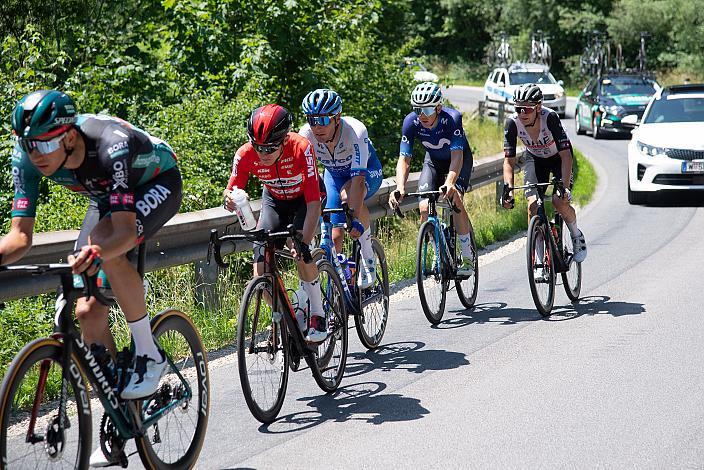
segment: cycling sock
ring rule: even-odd
[[[544,260],[545,256],[545,241],[539,231],[538,237],[537,235],[536,238],[536,252],[537,258],[536,262],[542,264]]]
[[[141,319],[133,322],[128,322],[131,331],[135,346],[135,357],[145,355],[158,362],[161,361],[161,355],[158,350],[153,338],[150,325],[149,317],[146,313]]]
[[[321,293],[319,283],[319,279],[317,276],[316,279],[310,282],[301,280],[300,285],[304,290],[309,298],[311,315],[316,315],[323,316],[324,314],[322,303]]]
[[[576,221],[572,223],[566,223],[572,237],[574,238],[580,235],[581,231],[578,229]]]
[[[371,227],[368,227],[362,234],[359,238],[361,253],[363,258],[368,260],[374,258],[374,254],[372,246],[372,242]]]
[[[471,247],[471,237],[469,232],[463,235],[457,234],[461,244],[461,248],[463,257],[467,258],[471,258],[473,255]]]

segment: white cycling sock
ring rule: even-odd
[[[319,283],[319,277],[316,277],[316,279],[310,282],[305,281],[301,280],[300,285],[304,290],[309,298],[311,315],[324,316],[324,310],[323,310],[321,293]]]
[[[466,258],[470,258],[471,259],[473,255],[471,245],[471,237],[469,231],[465,234],[457,234],[461,244],[462,256]]]
[[[135,357],[145,355],[159,363],[161,360],[161,356],[154,341],[151,330],[149,317],[146,313],[141,319],[133,322],[127,322],[131,331],[135,346]]]
[[[574,238],[580,235],[581,231],[578,229],[576,221],[572,223],[566,223],[572,237]]]
[[[362,234],[359,239],[360,245],[361,254],[364,259],[374,259],[374,254],[372,246],[372,242],[371,227],[368,227]]]

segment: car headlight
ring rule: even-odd
[[[653,146],[643,143],[639,141],[636,141],[636,145],[639,151],[642,155],[647,156],[653,157],[655,156],[666,155],[667,149]]]
[[[561,99],[563,97],[564,93],[563,91],[558,91],[554,94],[556,100],[557,99]]]
[[[623,107],[616,105],[610,105],[612,106],[607,106],[603,107],[603,112],[607,112],[606,113],[614,116],[618,116],[625,113],[625,109]]]

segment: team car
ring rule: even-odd
[[[671,86],[656,92],[647,106],[640,123],[634,131],[628,147],[628,199],[630,204],[643,204],[648,202],[648,196],[664,190],[704,190],[704,140],[701,136],[704,132],[704,84]]]
[[[543,106],[556,111],[561,118],[565,118],[566,104],[566,97],[562,80],[556,81],[546,65],[527,63],[515,63],[508,67],[498,67],[492,70],[484,85],[484,100],[490,108],[499,103],[505,103],[512,104],[513,92],[518,86],[528,83],[535,83],[540,87],[544,97]]]
[[[608,133],[621,133],[630,132],[634,127],[635,122],[642,117],[644,111],[650,99],[660,87],[655,80],[646,75],[617,73],[591,78],[578,97],[575,110],[575,129],[577,134],[585,134],[588,130],[595,139],[600,138]]]

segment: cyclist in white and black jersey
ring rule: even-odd
[[[359,238],[362,257],[362,267],[359,282],[360,287],[365,288],[373,284],[375,277],[375,258],[372,247],[369,211],[364,202],[376,193],[382,182],[382,173],[381,164],[363,123],[356,119],[348,116],[341,116],[342,106],[342,99],[333,89],[317,89],[307,94],[302,103],[302,108],[308,123],[300,129],[299,134],[307,138],[313,145],[318,160],[325,168],[323,177],[327,199],[326,208],[340,208],[344,200],[354,212],[355,217],[350,235],[354,238]],[[345,222],[345,214],[335,213],[330,216],[334,226],[332,236],[337,251],[341,253],[344,231],[340,226]]]
[[[553,195],[553,206],[562,216],[570,232],[574,248],[574,260],[581,263],[586,258],[587,250],[584,235],[577,226],[576,213],[571,204],[571,190],[573,179],[573,154],[571,144],[556,112],[542,107],[543,93],[536,84],[525,84],[514,91],[515,113],[506,119],[504,130],[504,181],[512,187],[514,186],[514,169],[516,162],[516,139],[520,138],[526,148],[524,177],[526,184],[550,182],[550,173],[562,180],[564,191],[563,198]],[[537,211],[537,194],[535,188],[530,188],[525,191],[528,202],[529,220]],[[509,208],[513,206],[513,195],[511,191],[508,200],[503,201],[503,206]],[[543,195],[545,188],[539,189]]]

